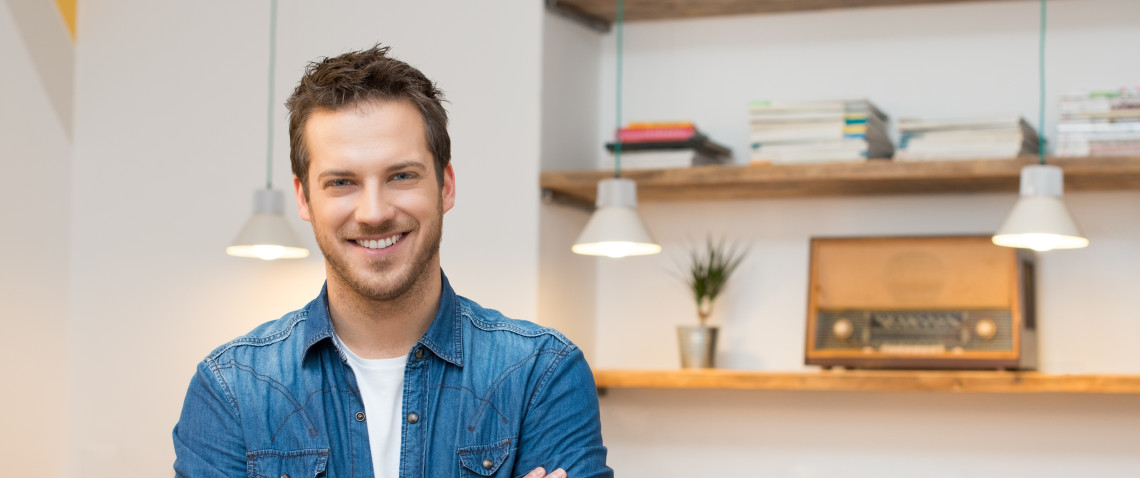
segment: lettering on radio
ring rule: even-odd
[[[876,313],[871,316],[872,324],[885,330],[895,331],[914,330],[939,331],[958,330],[964,320],[963,314],[949,313]]]

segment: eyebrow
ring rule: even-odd
[[[350,171],[346,170],[327,170],[321,172],[317,177],[318,181],[322,180],[326,178],[337,178],[352,177],[356,175]]]
[[[388,171],[393,171],[405,169],[416,169],[422,171],[426,171],[427,167],[421,162],[415,161],[407,161],[394,164],[388,168]]]
[[[415,169],[422,172],[428,169],[422,162],[414,161],[404,161],[389,166],[386,171],[390,172],[407,169]],[[348,178],[355,177],[357,174],[349,170],[334,170],[321,171],[317,177],[318,182],[327,178]]]

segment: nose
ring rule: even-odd
[[[393,218],[395,214],[395,208],[391,205],[386,196],[384,189],[378,184],[370,182],[363,189],[362,193],[357,199],[355,211],[355,218],[358,223],[367,225],[378,226]]]

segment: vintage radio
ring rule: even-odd
[[[992,245],[990,236],[942,237],[816,238],[811,241],[808,317],[805,363],[814,365],[865,368],[1036,369],[1036,334],[1033,254],[1028,251]]]

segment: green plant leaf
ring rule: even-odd
[[[705,247],[690,252],[689,285],[698,306],[704,301],[711,303],[719,296],[730,278],[747,254],[747,249],[741,246],[726,244],[724,240],[714,242],[711,236],[706,239]]]

